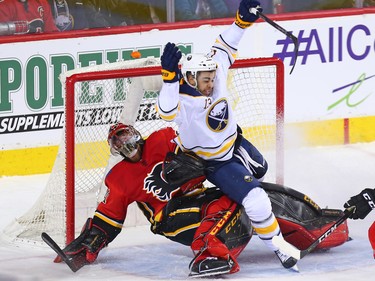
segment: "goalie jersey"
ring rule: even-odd
[[[106,176],[105,183],[107,187],[107,192],[103,201],[99,204],[95,213],[96,217],[117,228],[121,229],[127,214],[127,208],[131,203],[136,202],[142,205],[142,209],[147,211],[146,216],[151,223],[153,223],[154,218],[171,198],[177,195],[181,195],[180,187],[176,185],[168,185],[161,176],[163,161],[167,153],[175,150],[176,146],[172,140],[176,135],[174,130],[169,127],[152,133],[148,138],[143,146],[142,158],[139,162],[133,163],[124,160],[115,165]]]
[[[245,30],[232,23],[232,26],[221,34],[216,40],[211,50],[210,55],[218,65],[214,82],[214,86],[212,95],[207,97],[202,95],[195,89],[183,82],[165,83],[164,82],[158,98],[157,110],[163,120],[170,121],[175,121],[178,126],[178,135],[175,139],[176,144],[183,150],[192,151],[205,160],[211,160],[224,161],[230,159],[233,153],[235,141],[237,137],[237,124],[231,107],[228,100],[227,83],[227,76],[229,67],[233,64],[237,54],[237,46]]]

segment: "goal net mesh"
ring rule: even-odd
[[[67,97],[71,97],[73,105],[66,102],[65,118],[66,125],[54,166],[45,188],[31,209],[6,227],[1,235],[2,238],[14,244],[32,244],[38,246],[44,245],[41,239],[41,232],[47,232],[62,248],[72,237],[68,238],[69,224],[73,227],[73,238],[78,235],[87,217],[92,217],[97,205],[105,194],[106,188],[103,184],[104,176],[121,158],[110,155],[107,140],[109,126],[119,121],[133,125],[145,138],[154,131],[166,126],[171,126],[177,130],[175,123],[168,123],[160,119],[155,109],[155,104],[162,82],[160,71],[160,61],[153,57],[78,69],[64,73],[61,77]],[[242,129],[245,137],[251,141],[265,156],[270,165],[265,180],[272,182],[282,179],[282,128],[282,123],[283,107],[283,66],[278,59],[256,59],[238,60],[230,71],[227,84],[230,95],[230,102],[239,125]],[[136,203],[129,206],[124,227],[148,224],[141,212],[137,210]],[[73,194],[67,193],[67,179],[73,174]],[[70,151],[74,152],[70,159],[73,159],[73,172],[66,168]],[[74,135],[73,143],[69,143],[67,135]],[[73,197],[73,205],[69,204]],[[68,121],[69,115],[72,122]]]

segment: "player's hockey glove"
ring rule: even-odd
[[[164,49],[163,53],[161,57],[161,61],[162,71],[161,69],[162,77],[164,82],[171,83],[179,81],[181,76],[181,73],[178,66],[179,60],[180,60],[182,56],[181,52],[175,44],[173,43],[168,42]]]
[[[363,219],[370,213],[372,209],[375,209],[375,190],[373,189],[367,188],[357,195],[350,198],[344,205],[345,209],[352,206],[356,207],[354,212],[353,213],[349,218],[356,220],[357,219]]]
[[[78,269],[88,264],[93,263],[96,259],[100,250],[108,244],[108,237],[106,232],[99,227],[94,224],[92,219],[88,218],[85,225],[82,230],[81,234],[79,236],[63,249],[63,251],[71,260]]]
[[[264,11],[261,7],[259,2],[254,0],[242,0],[237,11],[235,21],[236,25],[240,27],[241,28],[247,28],[251,26],[259,17],[260,16],[256,13],[252,12],[254,8],[260,12]]]

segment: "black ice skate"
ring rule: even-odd
[[[275,253],[280,261],[284,268],[293,270],[298,272],[299,271],[297,265],[297,259],[293,258],[293,257],[283,253],[279,250],[276,250]]]
[[[220,258],[214,257],[207,257],[207,258],[197,261],[193,263],[190,269],[191,270],[189,276],[191,278],[197,278],[209,276],[219,275],[229,273],[235,264],[235,263],[230,257],[228,260]]]

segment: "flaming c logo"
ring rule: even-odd
[[[147,191],[147,193],[151,193],[161,201],[166,202],[170,200],[173,194],[174,193],[179,190],[179,186],[167,184],[166,180],[163,178],[162,173],[162,162],[156,164],[153,169],[147,176],[144,181],[144,185],[143,189]]]

